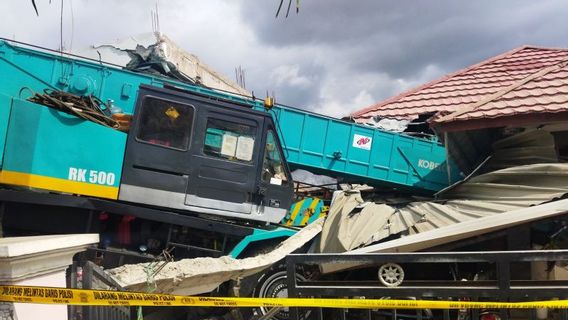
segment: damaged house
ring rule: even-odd
[[[554,49],[526,46],[518,48],[431,82],[354,113],[350,116],[354,121],[407,134],[437,137],[447,146],[450,159],[456,163],[464,179],[427,200],[413,199],[405,202],[382,199],[367,201],[365,192],[356,190],[345,192],[337,196],[323,231],[320,252],[407,252],[425,250],[510,250],[543,247],[563,248],[567,239],[566,214],[568,210],[568,127],[568,49]],[[452,170],[449,165],[443,170]]]
[[[151,73],[167,76],[187,83],[198,84],[202,86],[236,94],[250,97],[251,93],[241,86],[224,75],[214,70],[195,55],[186,51],[165,35],[158,32],[141,34],[103,44],[99,44],[78,50],[72,53],[98,61],[109,62],[132,71]]]

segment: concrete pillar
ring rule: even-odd
[[[7,285],[47,286],[52,287],[66,287],[66,278],[65,271],[72,262],[73,256],[77,253],[83,251],[89,246],[99,242],[99,234],[79,234],[75,235],[57,235],[7,238],[0,238],[0,284]],[[0,320],[32,320],[41,319],[68,320],[66,305],[50,305],[19,303],[0,303]]]

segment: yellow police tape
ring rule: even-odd
[[[180,296],[174,295],[96,290],[27,286],[0,286],[0,301],[9,302],[101,306],[189,306],[212,307],[315,307],[338,308],[387,309],[490,309],[568,308],[568,300],[539,301],[531,302],[478,302],[456,301],[364,299],[326,298],[253,298]]]

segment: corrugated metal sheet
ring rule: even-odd
[[[490,98],[506,89],[510,89],[508,92],[477,107],[469,112],[445,118],[444,122],[503,117],[518,115],[541,113],[556,113],[568,111],[566,104],[568,100],[568,69],[565,64],[568,58],[568,49],[552,49],[525,46],[511,51],[427,84],[352,114],[355,121],[363,123],[376,116],[380,117],[412,120],[425,113],[439,113],[447,115]],[[551,68],[547,73],[528,82],[522,81],[547,68]],[[443,124],[439,120],[438,125]]]
[[[555,163],[559,162],[558,156],[556,150],[555,140],[552,134],[545,130],[528,130],[499,140],[493,143],[491,148],[493,153],[491,158],[484,166],[484,172],[492,171],[516,166],[539,163]]]
[[[469,174],[481,163],[489,156],[491,156],[490,160],[485,163],[481,172],[487,172],[522,165],[541,163],[559,163],[559,157],[557,150],[557,142],[552,133],[544,129],[528,130],[512,135],[503,137],[505,133],[501,130],[497,131],[496,130],[486,129],[487,130],[466,131],[450,133],[447,137],[448,150],[451,157],[458,165],[462,172]]]
[[[423,250],[449,243],[516,226],[560,215],[565,215],[568,211],[568,199],[565,199],[531,207],[506,212],[501,214],[488,216],[483,218],[467,221],[460,224],[453,224],[440,228],[424,232],[377,244],[351,251],[349,254],[384,252],[411,252]],[[334,272],[359,266],[355,264],[344,264],[330,263],[321,266],[321,271],[325,273]]]
[[[321,252],[343,252],[383,240],[389,236],[401,233],[407,235],[417,234],[448,226],[541,204],[561,197],[568,193],[568,164],[534,164],[500,170],[477,176],[446,191],[439,197],[444,200],[434,201],[414,202],[399,208],[373,203],[365,204],[358,192],[347,192],[338,196],[332,207],[322,233]],[[360,211],[355,208],[362,207]]]

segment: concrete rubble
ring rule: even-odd
[[[250,92],[225,76],[214,70],[195,55],[187,52],[165,35],[161,33],[146,33],[124,39],[117,40],[111,43],[99,44],[75,51],[74,54],[97,60],[113,63],[131,70],[158,73],[180,80],[199,84],[203,86],[246,96],[251,96]]]
[[[270,267],[275,263],[284,259],[286,255],[293,252],[311,240],[320,233],[323,223],[323,219],[319,219],[283,242],[274,250],[254,257],[242,259],[235,259],[228,256],[217,258],[203,258],[185,259],[168,263],[150,280],[147,269],[150,263],[145,263],[130,265],[126,265],[106,271],[122,286],[133,291],[146,291],[149,285],[149,281],[155,283],[157,292],[185,295],[191,295],[204,293],[212,291],[222,283],[231,279],[235,280],[240,277],[245,277],[259,272]]]

